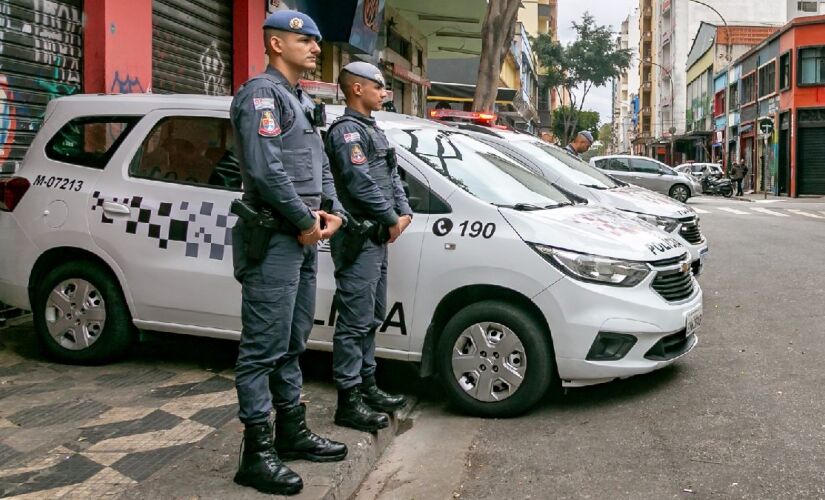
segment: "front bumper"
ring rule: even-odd
[[[558,371],[563,387],[574,387],[591,385],[650,372],[671,364],[692,350],[697,343],[696,334],[685,335],[688,319],[702,309],[702,292],[697,282],[692,295],[685,300],[673,303],[667,301],[652,289],[652,275],[641,284],[629,289],[581,282],[565,277],[533,299],[545,314],[551,330]],[[636,338],[636,342],[622,358],[614,361],[598,361],[587,358],[600,331],[631,335]]]

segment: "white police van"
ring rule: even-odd
[[[377,117],[399,152],[399,164],[415,213],[413,223],[391,249],[388,314],[377,337],[379,356],[420,363],[423,376],[437,371],[454,403],[465,411],[484,416],[514,415],[529,409],[553,383],[578,387],[649,372],[667,365],[694,348],[702,314],[702,293],[690,271],[688,252],[678,240],[639,220],[606,209],[574,203],[545,179],[493,149],[456,130],[412,117],[380,113]],[[127,352],[137,329],[236,339],[240,329],[240,287],[232,278],[230,202],[239,196],[240,182],[228,114],[230,98],[198,96],[123,95],[115,96],[76,95],[50,102],[44,122],[16,176],[0,180],[0,301],[33,310],[35,330],[49,353],[64,362],[102,362]],[[329,253],[320,254],[316,322],[309,347],[330,350],[335,318],[332,302],[335,287]],[[330,120],[343,109],[332,108]]]
[[[710,248],[701,230],[699,216],[691,207],[665,195],[615,179],[557,146],[549,144],[529,134],[500,130],[473,124],[455,125],[474,134],[478,140],[490,144],[505,154],[532,168],[563,188],[586,199],[591,203],[623,211],[638,217],[673,235],[690,251],[692,269],[695,275],[700,275]]]

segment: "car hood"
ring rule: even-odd
[[[680,219],[695,216],[695,211],[685,204],[664,195],[636,186],[623,186],[615,189],[597,191],[599,200],[606,205],[621,210]]]
[[[633,216],[601,207],[579,205],[545,210],[523,211],[501,208],[500,212],[524,241],[531,242],[583,253],[637,261],[651,261],[678,257],[684,254],[687,250],[679,241],[653,226]]]

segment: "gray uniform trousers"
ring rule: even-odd
[[[331,238],[331,248],[335,265],[336,289],[335,302],[338,315],[333,338],[333,378],[338,389],[348,389],[360,384],[363,378],[374,376],[376,370],[375,349],[375,333],[386,317],[388,250],[387,245],[377,245],[369,240],[353,263],[345,267],[341,266],[336,257],[339,251],[344,231],[340,231]]]
[[[239,418],[245,424],[263,423],[267,420],[273,407],[279,410],[299,405],[302,385],[302,375],[298,357],[304,352],[313,324],[316,294],[317,245],[301,246],[294,235],[276,233],[271,238],[268,251],[262,261],[254,264],[246,261],[245,245],[238,244],[233,254],[235,262],[235,275],[242,285],[242,330],[235,372],[235,383],[239,401]],[[242,223],[233,227],[233,242],[242,242]]]

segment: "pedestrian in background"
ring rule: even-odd
[[[739,162],[735,164],[732,169],[731,176],[736,184],[736,189],[735,196],[743,196],[743,181],[747,171],[747,169],[744,158],[740,158]]]
[[[338,403],[334,419],[336,424],[368,432],[374,432],[389,425],[387,414],[404,406],[407,398],[388,394],[376,385],[375,335],[386,316],[388,252],[387,244],[395,241],[412,221],[412,213],[397,170],[395,152],[372,116],[373,111],[379,111],[387,94],[383,77],[378,67],[364,62],[353,62],[343,68],[338,80],[348,104],[344,114],[331,125],[327,135],[326,146],[340,199],[351,219],[350,227],[332,236],[331,246],[337,288],[335,302],[339,317],[336,323],[333,340],[333,374],[338,393]]]
[[[321,462],[343,460],[347,453],[346,445],[325,439],[311,432],[305,424],[305,407],[300,401],[303,380],[298,357],[303,352],[313,324],[316,292],[317,241],[330,237],[345,223],[318,128],[323,120],[320,111],[297,84],[302,72],[315,70],[321,35],[313,19],[296,11],[279,11],[269,16],[264,23],[264,40],[269,64],[265,72],[245,82],[231,103],[230,116],[242,157],[243,199],[232,204],[246,207],[233,230],[233,257],[235,277],[242,283],[242,330],[236,367],[236,386],[239,403],[239,418],[245,424],[243,452],[234,481],[266,493],[295,494],[303,488],[302,478],[282,463],[281,459],[303,459]],[[323,196],[332,202],[331,214],[320,210]],[[269,421],[273,406],[276,410],[274,442]]]
[[[594,141],[592,134],[588,131],[584,130],[579,132],[575,137],[564,149],[575,156],[580,158],[582,154],[588,151]]]

